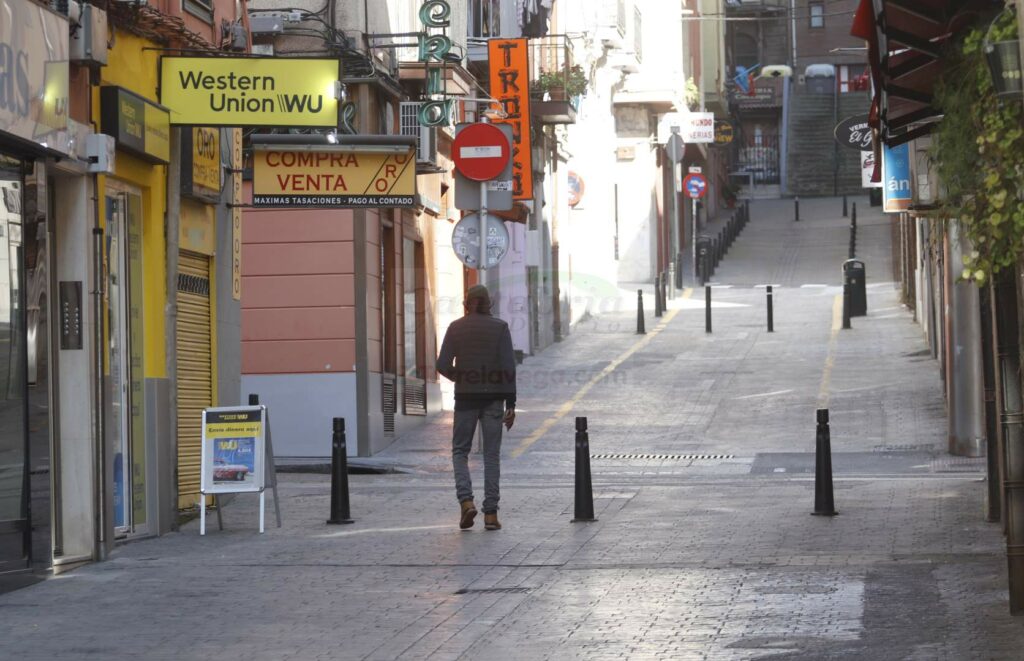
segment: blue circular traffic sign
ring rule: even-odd
[[[705,196],[707,189],[707,179],[701,174],[690,173],[683,179],[683,187],[690,199],[699,199]]]

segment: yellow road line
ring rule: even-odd
[[[828,352],[824,367],[818,395],[818,408],[827,408],[829,404],[830,394],[830,380],[835,361],[835,352],[838,336],[842,326],[842,295],[837,295],[834,299],[831,330],[828,347]]]
[[[551,428],[572,411],[575,406],[582,400],[591,389],[610,374],[631,356],[651,342],[671,321],[675,317],[679,309],[667,311],[659,324],[642,338],[637,341],[585,384],[534,432],[524,439],[522,443],[509,454],[513,458],[518,457],[544,436]],[[687,288],[682,295],[683,300],[690,298],[693,292],[692,288]]]

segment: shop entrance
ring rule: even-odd
[[[138,190],[118,182],[108,182],[105,196],[106,240],[105,244],[106,294],[105,418],[106,436],[111,463],[110,468],[113,479],[114,526],[117,537],[148,533],[147,510],[144,400],[143,379],[142,230],[143,226],[141,196]]]
[[[213,406],[211,301],[210,296],[210,258],[204,255],[181,251],[178,266],[177,298],[178,310],[176,331],[177,363],[178,497],[178,509],[195,508],[199,496],[200,484],[201,444],[203,409]]]
[[[33,172],[31,165],[0,154],[0,579],[26,569],[45,570],[51,566],[54,545],[51,506],[54,485],[51,468],[53,453],[50,407],[55,365],[51,360],[50,294],[52,276],[52,235],[48,229],[46,210],[48,206],[45,170],[40,167]],[[0,580],[0,592],[18,584]]]
[[[29,451],[27,431],[27,366],[25,341],[22,230],[22,210],[24,185],[21,162],[0,155],[0,575],[28,568],[31,548],[29,476]]]

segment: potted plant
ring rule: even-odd
[[[720,186],[721,196],[727,208],[734,208],[741,188],[740,186],[730,181],[726,181]]]
[[[587,86],[587,78],[582,66],[578,65],[573,66],[555,71],[541,71],[537,79],[533,81],[531,87],[534,92],[541,96],[546,92],[551,100],[564,100],[585,94]]]

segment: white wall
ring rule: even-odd
[[[94,326],[89,293],[93,288],[90,281],[92,245],[91,185],[85,177],[56,178],[55,209],[51,217],[56,221],[57,281],[77,281],[82,283],[82,328],[83,348],[79,350],[58,350],[59,379],[57,396],[59,404],[61,509],[64,558],[92,557],[94,536],[94,443],[93,438],[94,416],[100,415],[93,403],[92,388],[93,380],[91,340]]]

